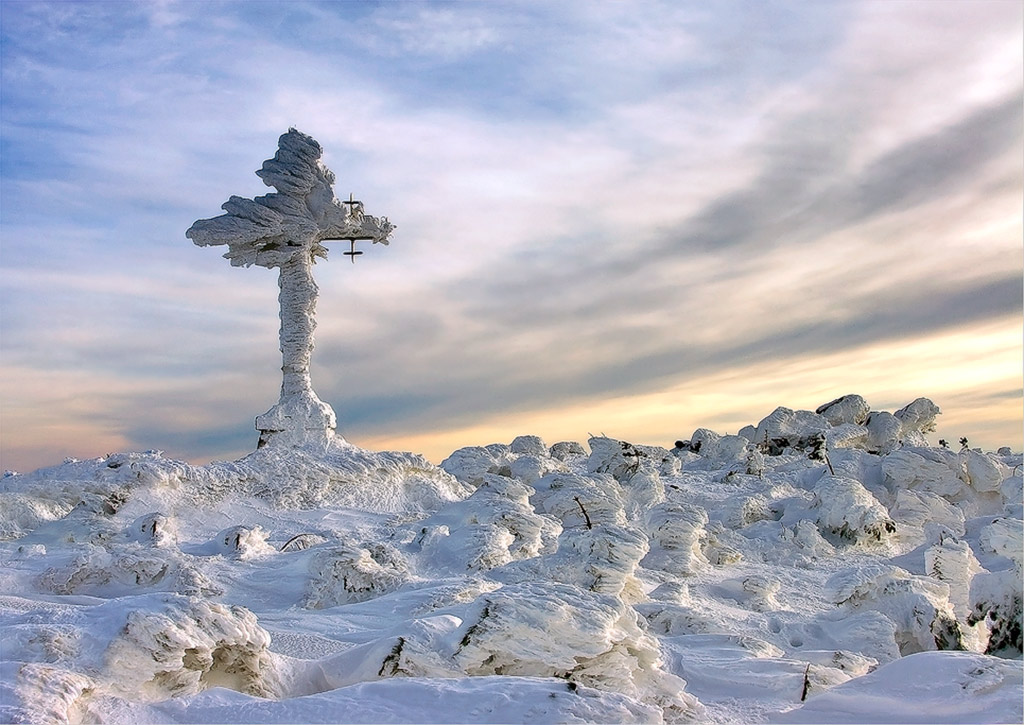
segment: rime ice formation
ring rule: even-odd
[[[410,454],[368,452],[346,444],[324,452],[272,443],[235,462],[193,466],[152,453],[113,455],[0,479],[0,722],[385,722],[914,722],[1022,722],[1022,456],[1004,449],[997,453],[921,445],[938,409],[922,398],[894,414],[872,410],[860,396],[846,396],[813,412],[779,408],[740,436],[700,428],[673,450],[603,436],[548,446],[537,436],[454,451],[439,469]],[[870,420],[884,421],[885,447],[869,432]]]
[[[312,388],[309,369],[312,352],[317,288],[311,269],[317,257],[326,258],[327,250],[323,243],[330,240],[365,240],[387,244],[393,225],[384,217],[379,218],[364,214],[361,202],[339,202],[333,195],[334,174],[320,160],[322,149],[318,142],[293,128],[280,137],[278,152],[256,172],[265,183],[278,191],[250,200],[233,195],[222,207],[227,213],[215,218],[196,221],[185,234],[198,246],[228,245],[226,256],[233,266],[260,266],[279,269],[280,333],[283,378],[279,402],[256,420],[261,446],[269,443],[327,448],[335,436],[336,416],[330,406],[319,399]]]

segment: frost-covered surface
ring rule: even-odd
[[[860,396],[845,396],[812,412],[779,409],[733,436],[700,428],[673,450],[603,437],[549,445],[535,436],[456,451],[437,468],[414,454],[366,452],[334,437],[325,449],[271,445],[235,462],[193,466],[149,451],[74,462],[0,479],[0,636],[3,642],[0,722],[1018,722],[1022,720],[1021,631],[1021,455],[927,446],[937,407],[923,398],[894,413],[872,410]]]

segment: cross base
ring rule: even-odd
[[[256,418],[255,426],[260,433],[258,447],[271,446],[325,448],[336,438],[336,416],[330,405],[322,401],[310,392],[299,396],[292,396],[280,402],[265,413]]]

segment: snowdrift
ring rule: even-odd
[[[268,446],[236,462],[193,466],[152,451],[78,461],[0,479],[0,634],[4,641],[0,719],[4,722],[910,722],[1021,721],[1022,455],[928,446],[938,408],[923,397],[894,413],[876,411],[854,394],[806,412],[780,408],[732,436],[701,428],[671,449],[600,437],[549,446],[537,436],[456,451],[437,467],[413,454],[364,451],[339,440],[324,452]]]

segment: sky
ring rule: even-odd
[[[934,437],[989,448],[1022,448],[1022,200],[1024,196],[1024,7],[1017,0],[809,2],[4,2],[0,8],[0,466],[18,471],[117,451],[157,449],[190,462],[238,458],[255,448],[254,417],[274,405],[281,387],[276,270],[231,267],[216,248],[197,248],[183,234],[193,221],[218,215],[228,197],[270,193],[254,173],[290,126],[319,140],[341,199],[351,194],[397,226],[390,246],[373,245],[353,266],[337,249],[314,268],[320,292],[312,372],[314,388],[337,412],[339,432],[358,446],[419,452],[438,462],[454,449],[536,434],[551,443],[603,434],[639,443],[669,445],[703,427],[730,434],[781,407],[811,410],[846,393],[860,393],[874,409],[894,411],[923,395],[943,409]]]

